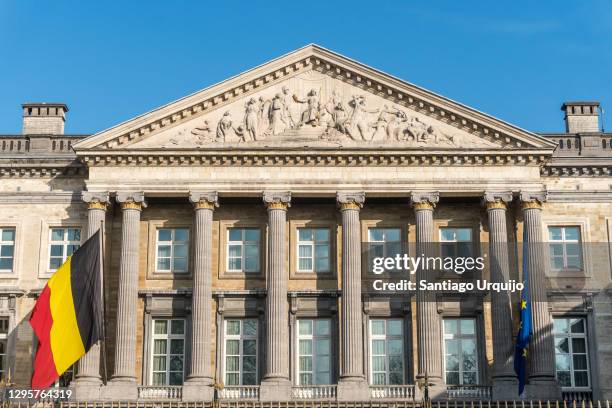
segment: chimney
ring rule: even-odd
[[[599,102],[565,102],[560,109],[565,112],[566,132],[571,133],[577,133],[600,132],[599,117]]]
[[[23,112],[23,128],[22,133],[25,135],[59,135],[64,134],[65,113],[69,110],[66,104],[60,103],[26,103],[22,104]]]

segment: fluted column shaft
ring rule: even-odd
[[[342,339],[341,380],[364,380],[363,361],[363,336],[362,327],[363,323],[361,293],[361,242],[360,211],[366,196],[362,193],[355,194],[338,194],[338,201],[342,217],[342,268],[341,327]]]
[[[417,378],[428,378],[429,382],[435,385],[442,383],[442,366],[441,343],[442,339],[441,322],[438,312],[435,294],[429,291],[417,291],[416,297],[417,317],[418,365],[418,371]],[[433,212],[435,204],[439,199],[437,192],[424,194],[413,194],[412,199],[416,223],[416,252],[419,256],[423,254],[427,255],[431,253],[431,248],[434,242]],[[425,280],[432,281],[435,277],[432,272],[419,267],[416,274],[417,281]]]
[[[286,241],[286,216],[290,200],[290,193],[286,192],[278,193],[264,193],[264,202],[267,206],[268,218],[268,274],[266,282],[267,291],[266,304],[266,326],[267,330],[266,345],[266,363],[265,380],[289,380],[288,317],[288,302],[287,298],[288,276],[285,266],[285,261],[287,253]]]
[[[117,308],[117,319],[113,381],[123,381],[134,382],[136,378],[135,364],[136,360],[136,314],[138,291],[140,216],[144,201],[142,194],[118,194],[117,199],[121,206],[122,212],[122,231]]]
[[[188,380],[210,385],[214,382],[211,372],[211,334],[212,330],[211,311],[212,289],[212,225],[214,209],[217,205],[217,193],[191,193],[190,199],[194,205],[195,216],[194,223],[194,239],[192,311],[191,354],[191,370]]]
[[[543,244],[541,212],[543,199],[521,196],[525,231],[523,239],[527,244],[526,261],[528,276],[528,287],[532,310],[532,324],[533,334],[531,338],[529,350],[530,361],[529,372],[530,382],[547,381],[555,381],[555,360],[554,341],[552,329],[552,319],[548,309],[547,292],[547,284],[545,274],[544,260],[547,255]]]
[[[88,205],[88,222],[86,236],[83,238],[88,239],[100,229],[102,222],[105,218],[108,201],[108,193],[100,193],[84,192],[82,198]],[[101,383],[100,368],[100,344],[96,342],[85,355],[79,360],[77,374],[77,380],[83,382]],[[102,235],[100,239],[105,239]]]
[[[513,343],[511,298],[508,291],[491,291],[491,300],[492,329],[493,343],[493,381],[515,381],[516,377],[513,367],[513,358],[514,350]],[[507,203],[511,201],[512,193],[503,193],[499,194],[487,193],[484,197],[488,215],[489,239],[490,278],[492,282],[506,284],[509,280],[509,266],[506,216],[507,210]]]

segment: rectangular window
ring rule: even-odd
[[[469,318],[448,318],[443,320],[444,330],[445,372],[446,384],[451,385],[474,385],[478,384],[478,362],[477,353],[476,324],[475,319]]]
[[[0,320],[0,379],[7,379],[8,359],[7,361],[8,353],[8,341],[9,323],[9,319],[6,317],[2,317]]]
[[[151,385],[182,385],[184,377],[185,335],[185,319],[152,319],[153,331],[152,335],[151,372]]]
[[[254,319],[227,319],[225,322],[225,329],[224,333],[225,341],[224,373],[225,381],[225,385],[229,386],[250,385],[257,385],[257,377],[258,335],[258,322]]]
[[[186,228],[161,228],[157,230],[156,245],[156,271],[164,273],[184,273],[188,272],[188,259],[189,237],[189,230]]]
[[[0,273],[8,273],[13,272],[14,259],[15,239],[15,228],[10,228],[2,227],[0,230]]]
[[[81,228],[50,228],[49,251],[49,271],[56,271],[80,246],[81,242]]]
[[[373,263],[373,258],[390,257],[394,257],[398,254],[401,254],[402,249],[401,236],[401,228],[368,228],[368,249],[370,261],[370,270]]]
[[[554,270],[566,270],[570,269],[577,270],[582,270],[583,266],[582,258],[581,239],[580,228],[577,226],[552,226],[548,228],[549,251],[551,268]]]
[[[298,228],[297,233],[298,237],[297,250],[298,255],[297,260],[297,268],[298,272],[307,272],[326,273],[330,272],[330,232],[328,228]]]
[[[555,357],[556,361],[556,377],[561,387],[572,388],[590,388],[589,364],[586,327],[586,319],[578,317],[554,318]]]
[[[228,228],[227,258],[227,272],[255,273],[260,271],[260,230],[257,228]]]
[[[472,228],[444,228],[440,228],[440,240],[441,256],[443,258],[448,257],[452,258],[465,257],[472,257],[473,253]]]
[[[404,384],[404,340],[403,321],[400,319],[370,319],[371,363],[371,383],[374,385],[393,385]]]
[[[299,385],[322,385],[331,383],[331,323],[330,319],[298,319],[298,349],[299,353],[297,366]]]

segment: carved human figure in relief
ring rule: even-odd
[[[345,125],[348,117],[348,114],[346,110],[340,94],[337,90],[333,90],[331,97],[325,105],[325,110],[326,114],[329,118],[327,121],[327,128],[326,133],[329,134],[331,129],[334,129],[342,133],[347,133]]]
[[[221,118],[218,123],[216,131],[216,142],[231,142],[233,138],[237,136],[239,141],[242,140],[242,134],[241,130],[234,127],[230,111],[226,111]]]
[[[306,125],[310,125],[314,127],[319,124],[320,114],[320,106],[319,93],[315,89],[311,89],[308,93],[305,99],[300,99],[297,95],[293,94],[293,100],[298,103],[303,104],[307,104],[306,109],[301,113],[301,117],[298,126],[299,127]]]
[[[195,127],[191,130],[191,134],[195,136],[196,140],[196,144],[201,145],[205,143],[213,141],[213,133],[208,121],[209,120],[203,120],[201,124]]]
[[[291,107],[292,97],[291,92],[287,86],[283,86],[282,89],[283,114],[283,120],[287,127],[291,129],[295,127],[295,122],[291,111]]]
[[[250,98],[247,102],[245,108],[245,114],[244,123],[246,132],[244,136],[245,141],[247,140],[254,141],[258,140],[259,124],[259,104],[255,98]]]
[[[353,110],[350,117],[347,122],[347,128],[349,136],[354,140],[360,140],[365,141],[371,139],[370,130],[371,126],[367,116],[367,114],[372,114],[377,113],[381,110],[379,109],[370,110],[366,108],[365,97],[362,95],[354,95],[349,103]]]
[[[275,135],[283,132],[288,126],[285,120],[285,106],[284,99],[281,93],[277,93],[272,100],[269,111],[269,127],[266,133]]]
[[[264,99],[262,95],[259,98],[259,127],[260,133],[265,133],[268,129],[270,125],[270,113],[272,101],[269,99]]]

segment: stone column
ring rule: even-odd
[[[138,291],[140,222],[141,211],[146,205],[143,192],[118,192],[116,198],[121,207],[122,213],[122,229],[117,308],[114,369],[112,378],[108,385],[108,392],[106,396],[113,399],[132,400],[137,399],[136,368],[136,327],[138,323],[136,314]]]
[[[437,308],[437,302],[435,293],[422,291],[416,291],[417,328],[418,366],[417,380],[423,381],[427,377],[429,385],[428,389],[430,399],[441,395],[444,391],[442,373],[442,339],[441,320]],[[415,212],[416,226],[416,255],[431,256],[435,240],[434,237],[433,212],[436,204],[439,200],[439,194],[435,192],[416,192],[411,195],[411,203]],[[434,281],[436,277],[434,272],[419,268],[416,273],[417,282],[423,280]]]
[[[85,356],[79,359],[76,380],[74,384],[74,398],[81,400],[86,400],[99,399],[100,395],[100,387],[102,383],[100,373],[100,343],[98,342],[92,346]],[[88,225],[86,234],[83,238],[84,241],[92,236],[100,229],[102,221],[104,221],[109,200],[109,196],[108,192],[91,192],[85,191],[82,195],[82,200],[88,204]],[[105,238],[101,237],[102,241]]]
[[[260,400],[267,401],[289,400],[291,396],[291,383],[289,377],[289,365],[288,300],[287,296],[288,274],[286,267],[287,252],[286,215],[291,199],[291,192],[264,192],[263,200],[267,208],[268,216],[268,233],[267,262],[268,268],[266,282],[267,293],[266,300],[266,360],[264,377],[260,389]]]
[[[352,193],[337,192],[337,202],[342,215],[342,274],[341,283],[342,287],[341,304],[341,371],[337,394],[340,401],[369,399],[369,388],[364,373],[363,346],[363,321],[361,283],[361,240],[360,211],[365,201],[365,192]]]
[[[214,380],[211,371],[211,339],[212,325],[211,316],[212,310],[211,306],[212,296],[212,225],[214,208],[218,206],[218,197],[216,192],[191,192],[189,199],[194,206],[195,214],[193,233],[194,246],[193,244],[193,268],[192,320],[191,341],[191,368],[190,373],[183,387],[183,401],[212,401],[214,394]]]
[[[497,400],[508,400],[516,398],[517,380],[513,365],[514,343],[514,335],[512,329],[512,316],[511,297],[508,291],[501,292],[491,291],[491,301],[492,331],[493,339],[493,398]],[[507,238],[506,216],[508,205],[512,200],[512,192],[486,192],[483,200],[488,213],[490,278],[491,282],[504,284],[508,282],[510,273],[509,258],[509,248]]]
[[[527,390],[527,398],[538,399],[553,399],[561,397],[560,389],[555,378],[555,356],[552,320],[548,307],[547,292],[547,280],[545,274],[545,260],[548,255],[541,232],[543,228],[541,219],[542,205],[547,195],[542,192],[521,192],[520,197],[522,207],[524,227],[524,235],[523,239],[526,250],[524,263],[527,267],[528,275],[528,287],[532,310],[532,329],[533,333],[528,350],[530,359],[529,370],[529,383]]]

